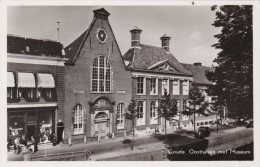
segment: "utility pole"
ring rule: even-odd
[[[58,28],[57,26],[58,37],[58,41],[60,41],[60,40],[59,37],[60,39],[59,34],[59,26],[60,22],[57,22]]]
[[[194,105],[194,134],[196,137],[196,132],[195,128],[196,124],[195,119],[195,103]]]

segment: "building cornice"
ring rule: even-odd
[[[41,56],[29,55],[21,54],[8,53],[7,56],[7,62],[10,63],[17,63],[32,64],[47,65],[60,66],[64,66],[65,61],[69,60],[68,59],[68,58],[49,57]]]
[[[57,107],[57,103],[48,103],[46,104],[7,104],[7,108],[29,108],[44,107]]]

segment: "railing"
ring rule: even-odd
[[[29,156],[28,154],[24,156],[27,156],[27,161],[87,161],[91,160],[91,152],[88,150],[86,150],[84,151],[70,152],[54,154],[43,155],[35,156]]]

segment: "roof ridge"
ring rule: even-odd
[[[62,44],[63,44],[61,41],[49,39],[41,38],[25,37],[23,36],[11,34],[7,34],[7,36],[12,37],[17,37],[27,39],[31,39],[45,41],[56,42]]]
[[[83,46],[86,39],[89,33],[89,31],[93,25],[96,20],[96,17],[94,17],[92,21],[87,30],[86,30],[77,38],[67,46],[65,47],[67,48],[75,42],[75,41],[80,40],[81,36],[82,38],[82,35],[84,35],[82,40],[80,42],[79,46],[76,47],[78,47],[76,53],[75,51],[75,55],[72,55],[73,56],[72,60],[69,60],[68,64],[74,64],[82,47]],[[70,56],[72,56],[70,55],[68,55]],[[69,57],[67,57],[69,58],[71,57]]]
[[[193,64],[186,63],[182,63],[180,64],[186,65],[190,65],[198,67],[203,67],[212,68],[214,67],[202,65],[201,66],[197,66]]]

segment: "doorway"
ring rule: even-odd
[[[64,124],[61,122],[60,121],[57,125],[57,144],[58,144],[63,141],[63,136]]]
[[[107,121],[103,121],[105,122],[95,122],[95,131],[101,133],[101,137],[103,137],[107,135],[108,131]]]
[[[34,125],[27,125],[27,139],[29,139],[30,141],[31,137],[32,135],[35,139],[35,132],[36,126]]]
[[[95,117],[95,132],[101,133],[102,138],[103,137],[106,136],[109,131],[108,117],[106,113],[104,112],[99,112]]]

